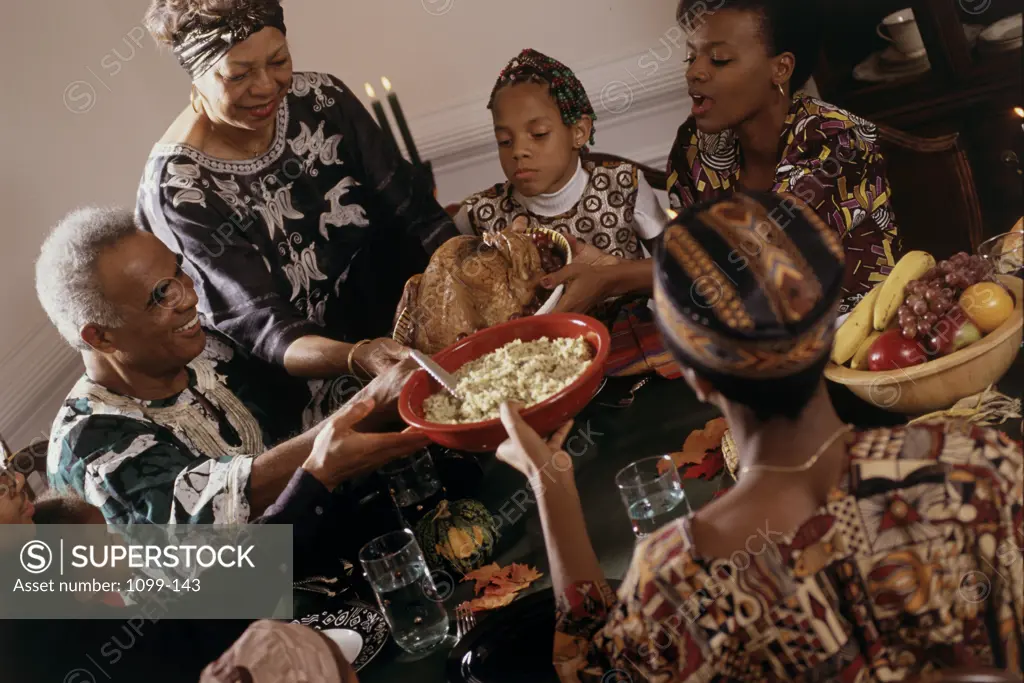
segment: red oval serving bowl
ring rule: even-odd
[[[561,313],[526,317],[484,329],[437,353],[432,358],[443,368],[452,374],[467,363],[483,356],[515,340],[532,341],[541,338],[584,337],[594,352],[592,362],[581,375],[563,390],[521,413],[526,422],[541,435],[548,436],[566,421],[576,416],[595,396],[601,384],[610,349],[610,336],[606,327],[596,319],[582,315]],[[499,418],[481,422],[462,424],[446,424],[427,421],[423,416],[422,406],[426,398],[444,389],[427,372],[420,370],[411,376],[403,388],[398,403],[400,416],[409,425],[423,432],[436,443],[454,449],[472,452],[493,452],[508,436]]]

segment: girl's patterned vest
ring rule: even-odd
[[[633,164],[611,162],[600,164],[584,161],[584,168],[590,173],[590,179],[582,196],[573,208],[559,216],[547,217],[530,214],[513,196],[512,183],[499,184],[488,190],[476,194],[465,200],[471,225],[477,234],[502,230],[510,225],[518,216],[527,216],[543,226],[574,237],[611,255],[625,259],[638,259],[643,257],[633,225],[638,186],[638,170]]]

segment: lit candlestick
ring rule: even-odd
[[[382,77],[381,81],[387,93],[387,97],[401,135],[412,163],[417,166],[421,165],[421,161],[415,146],[413,139],[396,94],[392,90],[391,82],[386,77]]]
[[[365,87],[366,93],[371,100],[371,104],[380,127],[388,144],[394,149],[398,149],[391,127],[382,104],[377,98],[374,89],[369,83],[365,83]]]
[[[1018,106],[1013,109],[1014,113],[1019,117],[1023,119],[1024,119],[1024,107],[1022,107]],[[1024,124],[1022,124],[1022,130],[1024,130]]]

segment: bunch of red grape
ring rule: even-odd
[[[982,257],[961,252],[946,260],[940,261],[920,278],[907,284],[905,301],[898,311],[898,323],[903,337],[910,340],[927,340],[939,319],[955,307],[963,291],[976,283],[991,279],[990,267]]]

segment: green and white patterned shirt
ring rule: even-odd
[[[286,435],[316,423],[360,388],[352,377],[326,382],[287,381],[233,347],[225,338],[209,331],[206,351],[188,365],[189,383],[186,389],[171,398],[147,401],[118,394],[83,376],[73,388],[54,421],[46,460],[50,485],[60,492],[74,492],[102,511],[109,524],[122,525],[137,523],[176,524],[244,524],[250,520],[250,476],[253,459]]]

